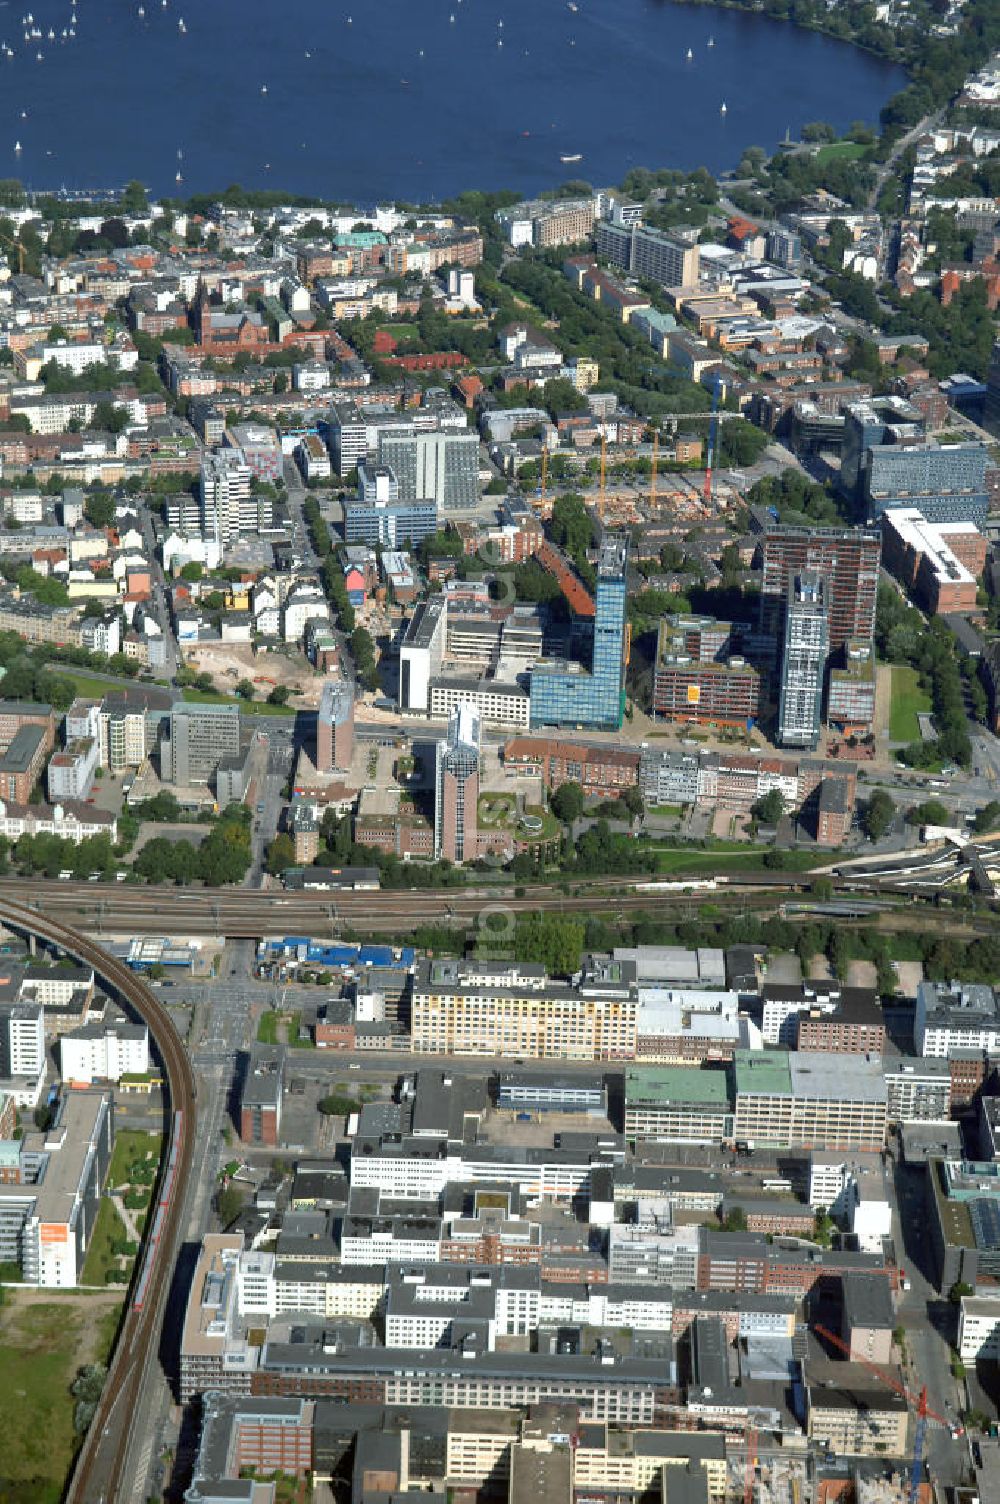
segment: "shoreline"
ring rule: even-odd
[[[676,4],[695,9],[724,10],[791,26],[852,48],[890,67],[897,68],[905,75],[904,89],[913,83],[913,61],[866,44],[854,36],[841,34],[818,19],[799,19],[792,16],[772,16],[759,0],[675,0]],[[57,187],[24,189],[26,203],[33,206],[45,198],[66,206],[115,205],[126,184],[118,189],[86,190]],[[347,210],[369,210],[378,199],[365,203],[290,191],[284,196],[278,190],[278,197],[286,204],[303,207],[341,207]],[[148,185],[143,185],[151,201],[168,208],[183,209],[194,200],[221,196],[225,190],[192,193],[186,197],[174,196],[168,191],[158,192]],[[422,201],[417,208],[429,212],[440,212],[441,206],[460,197],[458,193]],[[555,178],[531,196],[545,197],[560,192],[573,178]],[[887,132],[880,118],[881,111],[868,123],[876,135],[876,142],[881,141]],[[734,169],[739,159],[738,150],[732,162],[711,176],[718,183]],[[519,191],[504,185],[483,191],[491,196]],[[596,192],[614,190],[618,185],[586,182]],[[262,187],[244,189],[247,195],[272,194],[276,191]],[[782,144],[779,140],[768,152],[769,159],[780,154]],[[696,172],[703,163],[684,168],[669,169],[687,173]],[[663,163],[648,168],[654,173],[668,168]],[[628,164],[622,163],[623,174],[630,170]],[[388,203],[393,196],[384,195]]]

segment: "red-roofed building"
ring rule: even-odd
[[[454,385],[454,390],[457,397],[467,409],[473,408],[476,400],[485,388],[479,376],[474,373],[470,373],[457,379]]]

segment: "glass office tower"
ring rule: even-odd
[[[611,730],[620,729],[624,713],[626,655],[626,583],[627,539],[609,539],[603,544],[599,562],[590,666],[567,660],[541,660],[532,670],[530,692],[530,726],[553,726]]]

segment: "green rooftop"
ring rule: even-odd
[[[792,1096],[791,1073],[787,1054],[778,1052],[741,1050],[736,1052],[734,1063],[734,1074],[737,1094],[775,1095]]]
[[[729,1090],[727,1070],[684,1066],[651,1066],[626,1070],[625,1076],[625,1100],[627,1105],[643,1102],[651,1102],[668,1106],[672,1104],[691,1103],[727,1110],[729,1106]]]

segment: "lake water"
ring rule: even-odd
[[[186,0],[5,0],[0,0],[0,37],[16,54],[0,56],[0,176],[17,176],[33,187],[97,188],[138,177],[156,192],[214,191],[234,182],[365,203],[393,196],[425,202],[473,187],[533,192],[574,176],[609,185],[635,165],[724,170],[752,143],[769,148],[807,121],[823,118],[842,128],[855,119],[876,120],[882,103],[906,81],[901,71],[842,43],[758,16],[674,4],[669,0],[571,0],[488,0]],[[30,12],[42,35],[25,43],[23,17]],[[560,156],[578,154],[582,161],[564,166]]]

